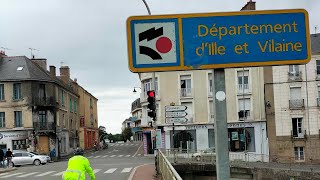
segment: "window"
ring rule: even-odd
[[[299,73],[299,65],[289,65],[289,74],[292,75],[298,75]]]
[[[21,93],[21,83],[17,83],[13,84],[13,99],[16,100],[21,99],[22,98]]]
[[[61,90],[61,103],[64,107],[65,103],[64,92],[65,91]]]
[[[302,129],[302,118],[292,118],[292,133],[293,137],[303,137],[304,135]]]
[[[4,84],[0,84],[0,100],[4,100],[5,99],[4,94]]]
[[[246,98],[244,99],[238,99],[238,103],[239,103],[238,105],[239,109],[238,114],[239,120],[243,120],[245,118],[250,116],[251,102],[250,98]]]
[[[5,112],[0,112],[0,128],[5,128]]]
[[[295,159],[297,161],[303,161],[304,159],[304,147],[294,147]]]
[[[71,113],[73,110],[72,100],[71,97],[69,101],[71,102],[69,102],[70,108]]]
[[[44,127],[48,124],[47,123],[46,111],[39,111],[38,114],[39,114],[40,128]]]
[[[14,111],[15,125],[15,127],[22,127],[22,112],[20,111]]]
[[[192,92],[191,77],[190,75],[184,75],[180,77],[180,83],[181,93],[181,97],[184,97],[191,96]]]
[[[92,98],[90,98],[90,108],[94,107],[93,106]]]
[[[214,129],[208,129],[208,142],[209,140],[208,144],[210,149],[215,147],[215,142]]]
[[[213,86],[212,81],[213,76],[212,78],[212,73],[208,75],[208,79],[209,83],[208,81],[209,88],[208,86],[209,90],[209,95],[213,96],[212,95],[213,89],[212,90]]]
[[[45,84],[40,84],[39,87],[39,98],[42,100],[44,100],[46,96],[45,89]]]
[[[26,140],[12,140],[13,150],[21,150],[26,149]],[[19,156],[25,156],[25,154],[27,154],[28,157],[28,153],[23,153],[19,153]],[[16,154],[18,154],[17,152]]]
[[[62,127],[65,128],[65,116],[66,115],[62,114]]]
[[[143,83],[143,89],[145,96],[147,93],[147,91],[150,91],[153,84],[152,83],[152,79],[146,79],[148,80],[144,80]],[[158,81],[156,77],[155,80],[155,90],[157,96],[158,90]]]
[[[239,93],[243,93],[248,92],[249,87],[248,83],[249,85],[248,81],[249,71],[247,70],[243,71],[239,71],[237,72],[238,82],[238,91]]]
[[[292,100],[296,100],[301,99],[301,87],[291,87],[290,90],[290,99]]]
[[[320,75],[320,60],[316,60],[316,64],[317,68],[316,66],[317,70],[317,75]]]
[[[78,101],[74,100],[74,112],[77,113],[77,102]]]

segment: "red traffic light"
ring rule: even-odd
[[[148,91],[147,93],[148,97],[155,97],[155,93],[152,89],[152,91]]]

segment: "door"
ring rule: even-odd
[[[21,164],[32,164],[33,163],[32,159],[32,155],[29,153],[21,153]]]
[[[48,154],[49,152],[49,140],[48,136],[40,136],[39,138],[39,142],[38,146],[40,154]]]
[[[22,165],[23,164],[22,153],[14,153],[13,156],[12,161],[14,164],[15,165]]]

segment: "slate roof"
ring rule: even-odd
[[[0,81],[19,81],[28,80],[45,81],[54,82],[54,81],[50,76],[49,74],[48,74],[38,66],[34,64],[31,60],[24,56],[15,56],[11,57],[3,57],[0,61]],[[22,67],[24,68],[20,71],[17,70],[18,67]]]
[[[311,34],[311,50],[312,54],[316,53],[320,53],[320,33],[316,33],[318,34]]]

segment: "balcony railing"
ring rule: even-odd
[[[304,108],[304,99],[292,99],[290,100],[289,101],[289,108],[292,109],[300,109]]]
[[[33,105],[38,106],[54,106],[56,105],[56,101],[54,97],[52,96],[50,97],[33,97]]]
[[[247,93],[251,92],[249,90],[249,84],[238,84],[238,94]]]
[[[192,88],[181,88],[180,91],[180,97],[192,97]]]
[[[250,110],[242,110],[238,112],[239,121],[240,120],[242,120],[250,118]]]
[[[288,72],[288,80],[291,81],[289,80],[293,81],[297,81],[302,80],[302,72],[300,71],[298,72]]]
[[[55,123],[53,122],[34,122],[33,125],[35,131],[54,131],[55,129],[54,130],[55,126]]]
[[[320,97],[318,97],[317,100],[317,106],[320,107]]]
[[[293,130],[291,130],[291,138],[294,139],[306,139],[307,138],[306,135],[307,135],[306,130],[302,130],[302,133],[297,132],[293,132]]]

